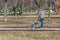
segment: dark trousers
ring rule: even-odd
[[[41,26],[42,29],[44,26],[44,18],[40,18]]]

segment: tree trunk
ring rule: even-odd
[[[24,6],[24,0],[22,0],[22,12],[23,14]],[[23,15],[22,13],[22,18],[21,22],[23,23]]]
[[[47,1],[48,9],[48,19],[50,22],[50,8],[51,4],[50,6],[50,0]]]
[[[50,17],[50,8],[48,11],[48,20],[50,21],[51,20]]]
[[[15,0],[16,1],[15,8],[15,17],[17,20],[17,12],[16,10],[17,6],[17,2],[19,1]]]
[[[6,23],[7,19],[7,2],[5,2],[5,6],[4,15],[4,20]]]
[[[31,13],[32,11],[33,2],[32,1],[34,0],[31,0]]]

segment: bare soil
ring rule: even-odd
[[[0,40],[60,40],[60,31],[0,31]]]
[[[4,22],[4,18],[0,18],[0,27],[27,27],[31,26],[31,25],[33,21],[34,19],[34,21],[38,21],[38,18],[36,17],[24,17],[23,20],[23,24],[22,22],[22,18],[20,17],[19,16],[16,20],[13,16],[13,18],[9,18],[8,16],[8,21],[6,22]],[[47,27],[60,27],[60,18],[58,18],[54,17],[56,18],[51,18],[50,22],[47,17],[46,19],[45,17],[45,21],[43,22],[45,22],[44,26]],[[39,24],[40,26],[40,23]]]

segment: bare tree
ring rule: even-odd
[[[38,14],[39,12],[39,8],[42,7],[45,1],[46,0],[37,0],[39,1],[35,0],[34,1],[38,9]],[[38,19],[39,21],[39,17],[38,15]]]
[[[47,1],[48,9],[48,18],[50,21],[50,0]]]
[[[12,6],[14,13],[16,19],[17,19],[17,15],[16,11],[18,0],[11,0]]]
[[[15,17],[17,20],[17,12],[16,10]],[[18,0],[16,0],[16,9],[17,7]]]
[[[33,0],[31,0],[31,10],[33,5]],[[32,13],[32,10],[31,11]]]
[[[15,16],[16,20],[17,18],[17,11],[16,13],[17,4],[18,0],[13,0],[13,8]]]
[[[24,9],[24,0],[22,0],[22,13],[23,13]],[[22,15],[22,19],[21,21],[23,24],[23,14]]]
[[[6,23],[7,19],[7,13],[6,15],[7,11],[7,0],[5,0],[5,5],[4,16],[4,20]]]

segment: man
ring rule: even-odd
[[[41,24],[41,28],[45,27],[44,26],[44,13],[45,13],[43,9],[41,8],[39,8],[39,17]]]

